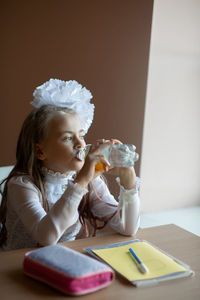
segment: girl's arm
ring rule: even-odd
[[[137,231],[139,226],[140,220],[139,214],[140,206],[140,202],[138,194],[138,180],[136,177],[135,171],[133,167],[127,168],[119,167],[115,167],[109,166],[107,170],[108,172],[118,178],[118,182],[120,186],[119,203],[117,203],[107,188],[104,187],[105,193],[103,197],[104,201],[109,203],[110,201],[114,204],[118,204],[117,211],[115,215],[110,219],[109,223],[112,228],[122,234],[129,235],[134,235]],[[97,215],[102,217],[111,215],[117,210],[113,207],[109,207],[102,203],[97,205],[95,205],[98,201],[99,197],[95,197],[95,193],[94,195],[94,211]],[[96,184],[96,188],[102,195],[102,185],[100,182]],[[112,139],[109,141],[113,144],[123,144],[118,140]],[[105,145],[108,141],[103,139],[98,141],[100,145]]]
[[[30,234],[39,244],[44,245],[55,244],[60,238],[66,229],[67,229],[77,221],[78,217],[78,207],[83,195],[88,192],[78,184],[70,182],[66,190],[62,196],[52,207],[48,213],[46,213],[42,206],[42,199],[41,194],[37,187],[24,177],[15,177],[9,181],[8,188],[8,201],[10,209],[14,209],[20,221],[24,224],[25,230],[29,232]],[[18,221],[13,219],[13,223]],[[19,234],[19,238],[21,233],[14,233]]]
[[[138,193],[139,183],[139,178],[136,179],[136,185],[131,189],[125,189],[120,183],[120,179],[117,177],[117,181],[120,186],[119,202],[118,203],[110,193],[108,188],[104,181],[99,177],[93,181],[93,188],[91,192],[92,204],[92,210],[94,214],[100,217],[107,217],[111,216],[115,211],[116,213],[109,222],[109,225],[116,231],[122,234],[127,235],[133,235],[137,232],[140,222],[140,215],[139,217],[140,209],[140,202]]]

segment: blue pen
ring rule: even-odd
[[[131,254],[134,259],[134,260],[136,263],[137,267],[140,272],[144,274],[144,273],[148,272],[148,271],[147,267],[143,264],[137,256],[132,249],[133,248],[129,248],[129,250]]]

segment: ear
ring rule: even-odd
[[[35,152],[36,156],[39,160],[44,160],[46,158],[45,151],[44,152],[43,148],[41,144],[36,144],[35,148]]]

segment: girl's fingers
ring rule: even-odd
[[[110,167],[110,165],[108,161],[106,159],[104,155],[99,155],[101,154],[96,155],[93,153],[91,154],[89,154],[90,159],[96,163],[101,162],[105,165]]]
[[[98,155],[101,151],[107,147],[116,144],[114,145],[118,145],[123,143],[117,139],[106,140],[104,139],[99,139],[98,141],[97,139],[96,145],[91,145],[89,152],[90,153],[96,155]]]
[[[113,142],[108,140],[106,142],[95,145],[94,145],[91,147],[89,152],[96,155],[97,154],[98,154],[105,148],[113,144]]]
[[[107,164],[101,162],[100,160],[95,166],[95,172],[99,174],[103,174],[102,173],[110,171],[112,168],[113,170],[113,167],[109,165],[105,165]]]
[[[109,140],[102,139],[98,139],[97,142],[98,144],[102,144],[109,141]]]
[[[122,142],[117,139],[111,139],[111,142],[112,140],[114,144],[124,144]]]
[[[107,142],[112,141],[115,143],[123,144],[122,143],[122,142],[117,139],[115,139],[111,138],[110,140],[102,139],[98,139],[97,142],[98,144],[102,144]]]
[[[100,160],[98,161],[100,161],[106,166],[110,167],[110,164],[106,159],[104,155],[98,155],[98,156]]]

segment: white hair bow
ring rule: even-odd
[[[62,107],[66,107],[71,109],[78,113],[81,119],[82,123],[83,129],[87,132],[92,123],[94,114],[94,104],[90,103],[90,99],[93,97],[90,91],[74,80],[65,81],[57,79],[52,79],[39,86],[38,86],[33,93],[34,99],[31,103],[34,107],[38,108],[45,104],[49,104]]]

